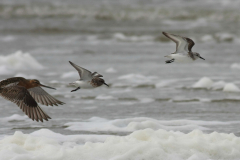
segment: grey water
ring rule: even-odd
[[[1,75],[1,79],[12,77],[19,73],[30,76],[34,76],[45,84],[57,88],[57,90],[44,89],[49,93],[67,104],[53,107],[39,105],[52,119],[44,123],[32,121],[14,121],[6,122],[0,119],[0,135],[12,134],[18,130],[29,133],[42,128],[47,128],[59,133],[69,134],[84,133],[83,131],[74,131],[66,130],[65,122],[74,122],[85,121],[93,117],[100,117],[108,119],[120,119],[136,117],[148,117],[160,120],[179,120],[184,119],[200,121],[206,121],[206,127],[208,121],[233,122],[228,125],[213,125],[207,132],[215,131],[240,135],[239,127],[240,123],[239,112],[240,93],[226,93],[221,90],[201,89],[193,89],[192,85],[203,77],[210,77],[214,82],[223,81],[240,86],[240,70],[231,68],[232,63],[240,63],[239,46],[240,42],[239,23],[239,11],[237,7],[238,1],[207,1],[203,4],[200,0],[192,2],[185,0],[168,2],[164,0],[158,1],[152,0],[147,3],[141,0],[119,1],[94,0],[82,1],[62,1],[58,0],[50,1],[31,0],[13,1],[2,0],[0,4],[0,53],[2,57],[20,50],[27,52],[46,68],[42,70],[17,70],[12,74]],[[180,64],[176,63],[166,64],[164,56],[175,51],[175,44],[171,42],[160,33],[164,31],[191,37],[197,44],[192,48],[207,60],[201,60],[188,64]],[[106,83],[110,84],[109,89],[105,86],[91,90],[82,89],[76,92],[69,92],[74,88],[67,84],[79,78],[78,73],[67,61],[71,61],[91,71],[96,71],[104,76]],[[0,118],[9,117],[14,114],[25,115],[15,104],[1,98]]]

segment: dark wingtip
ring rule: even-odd
[[[167,32],[164,32],[163,30],[162,34],[167,35]]]
[[[73,67],[74,65],[74,63],[70,61],[69,62]]]

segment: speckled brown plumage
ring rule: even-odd
[[[94,87],[98,87],[104,84],[105,83],[103,79],[96,77],[94,77],[90,82],[90,84]]]
[[[6,99],[13,102],[19,106],[26,115],[33,120],[39,121],[43,122],[43,119],[47,121],[51,118],[38,106],[37,102],[48,106],[49,105],[54,106],[52,105],[64,104],[64,103],[56,99],[50,95],[39,86],[50,88],[52,87],[50,87],[42,85],[39,81],[34,79],[32,80],[26,79],[22,77],[12,77],[14,78],[9,78],[0,82],[0,96],[1,96]]]

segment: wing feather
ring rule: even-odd
[[[192,39],[185,37],[184,37],[177,35],[172,34],[164,32],[163,33],[164,35],[176,43],[176,51],[173,53],[180,53],[191,52],[191,50],[195,43],[194,43]]]
[[[34,99],[38,102],[44,105],[48,105],[47,106],[49,105],[54,106],[52,105],[58,106],[58,104],[62,104],[60,105],[64,104],[64,103],[60,101],[53,97],[40,87],[36,87],[28,89],[29,92]]]
[[[78,71],[80,78],[80,79],[85,80],[91,80],[92,78],[92,73],[88,70],[79,66],[75,64],[70,61],[68,62]]]
[[[30,118],[33,120],[39,121],[39,120],[43,122],[43,120],[44,118],[47,122],[49,118],[50,120],[51,118],[44,112],[43,112],[36,102],[27,89],[21,86],[11,86],[9,87],[1,88],[0,91],[0,96],[1,96],[6,99],[13,102],[18,105],[21,110]],[[38,112],[38,110],[41,110],[41,116],[37,116],[36,112]]]
[[[193,40],[189,38],[185,37],[188,43],[188,49],[191,53],[192,51],[191,50],[192,48],[195,44]]]
[[[22,77],[11,77],[13,78],[9,78],[1,81],[0,84],[1,88],[9,87],[14,86],[16,86],[19,82],[20,81],[25,81],[26,79]]]

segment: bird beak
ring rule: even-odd
[[[199,58],[203,59],[204,61],[205,59],[203,57],[199,56]]]
[[[57,89],[47,86],[46,86],[42,84],[40,84],[40,86],[52,89],[56,89],[55,90]]]
[[[105,83],[104,84],[109,87],[109,85]]]

